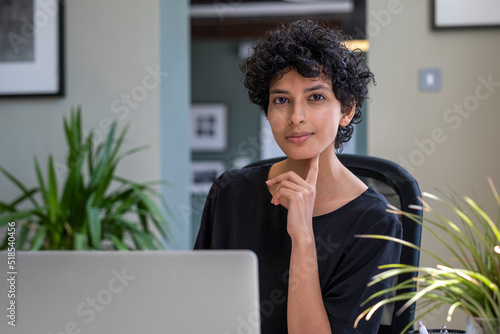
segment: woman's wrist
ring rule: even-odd
[[[307,232],[297,233],[294,235],[290,235],[292,242],[292,246],[295,248],[299,247],[305,249],[310,248],[314,248],[315,250],[315,238],[313,232],[311,231],[312,232]]]

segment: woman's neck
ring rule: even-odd
[[[367,186],[346,168],[342,164],[332,149],[332,153],[323,152],[320,157],[319,164],[319,169],[316,187],[316,191],[315,214],[322,214],[333,211],[358,196],[367,189]],[[292,170],[304,179],[306,178],[309,171],[310,159],[298,160],[288,158],[272,166],[269,172],[269,179],[278,175]]]
[[[331,182],[336,182],[337,177],[340,177],[343,167],[333,150],[326,150],[320,155],[318,176],[317,181],[317,189],[324,185],[331,184]],[[282,162],[283,164],[280,169],[280,173],[289,171],[293,171],[306,180],[310,165],[310,159],[298,160],[288,158]]]

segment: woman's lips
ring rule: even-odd
[[[303,132],[299,132],[297,133],[293,133],[287,136],[287,140],[293,143],[300,143],[304,142],[310,138],[313,134],[314,133]]]

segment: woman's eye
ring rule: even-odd
[[[288,99],[284,97],[278,97],[274,99],[274,102],[277,104],[283,104],[289,101],[288,100]]]
[[[310,98],[310,100],[315,101],[320,101],[325,99],[323,95],[319,94],[313,94]]]

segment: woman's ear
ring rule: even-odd
[[[355,102],[352,103],[354,104],[350,107],[346,108],[346,110],[343,114],[340,120],[340,126],[345,126],[349,125],[351,121],[354,116],[356,107]]]

